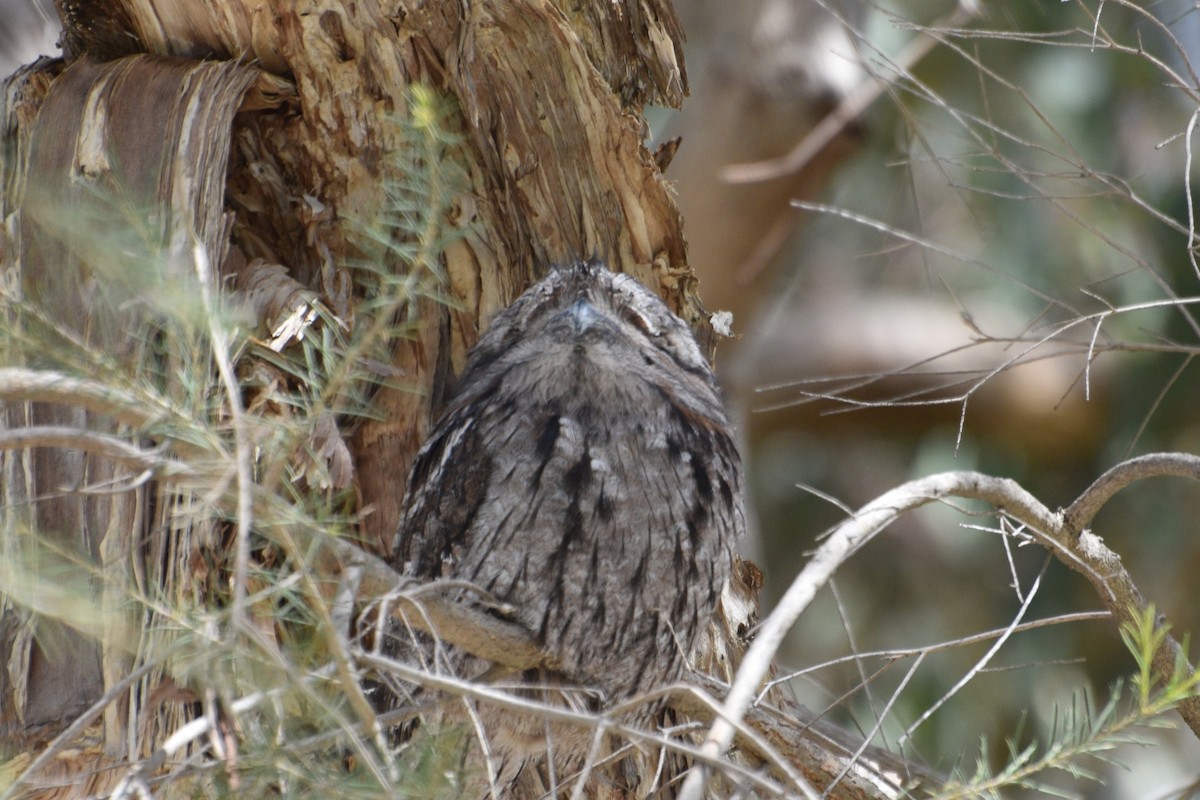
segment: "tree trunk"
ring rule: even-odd
[[[98,230],[128,222],[136,209],[152,210],[146,244],[166,246],[193,232],[233,286],[258,259],[286,266],[286,274],[334,308],[347,308],[345,264],[364,256],[352,225],[383,213],[386,184],[404,179],[392,154],[414,146],[405,139],[409,88],[418,82],[454,98],[463,144],[456,152],[470,183],[450,202],[445,225],[469,231],[441,254],[450,303],[423,301],[415,310],[417,333],[394,347],[392,368],[404,385],[377,391],[376,414],[348,436],[363,515],[360,536],[374,552],[385,555],[399,518],[404,479],[444,388],[488,319],[550,265],[594,254],[665,293],[676,310],[702,328],[705,323],[686,264],[678,214],[653,159],[643,146],[640,113],[643,102],[679,103],[685,90],[677,25],[669,5],[652,0],[590,5],[583,11],[547,2],[406,3],[392,9],[373,3],[318,2],[276,11],[256,3],[64,2],[60,6],[66,62],[38,62],[6,84],[5,218],[11,220],[5,249],[25,296],[61,313],[56,321],[118,361],[138,358],[138,311],[122,308],[118,291],[96,292],[94,284],[111,275],[96,256]],[[101,569],[106,579],[89,579],[98,598],[112,570],[124,570],[145,536],[176,553],[155,577],[174,593],[187,594],[189,580],[179,556],[217,546],[217,531],[170,530],[165,512],[177,498],[163,486],[102,495],[55,489],[101,485],[115,474],[104,458],[70,451],[39,449],[5,456],[6,505],[42,496],[27,524]],[[130,670],[130,659],[115,642],[106,649],[63,623],[6,608],[4,647],[8,669],[0,728],[15,741],[55,733]],[[5,408],[7,426],[62,425],[113,431],[111,422],[83,412],[43,403]],[[121,723],[111,719],[104,746],[110,756],[123,757]],[[144,558],[154,572],[162,560]]]
[[[4,84],[3,247],[8,297],[53,312],[49,319],[7,307],[4,365],[51,366],[94,381],[85,400],[64,404],[52,385],[0,406],[0,430],[33,430],[44,445],[63,429],[116,435],[146,448],[124,458],[148,468],[115,467],[111,453],[44,447],[0,450],[6,512],[0,555],[10,566],[0,603],[0,760],[29,785],[77,796],[107,791],[131,773],[113,767],[152,758],[159,776],[183,762],[184,750],[163,751],[166,740],[197,714],[210,716],[214,738],[225,729],[188,665],[197,653],[171,651],[179,624],[209,625],[203,610],[227,604],[241,538],[235,532],[232,467],[198,486],[165,479],[150,447],[165,440],[164,427],[190,415],[210,415],[224,440],[171,439],[173,455],[241,450],[246,429],[233,401],[214,412],[196,376],[220,373],[220,349],[197,357],[187,309],[201,297],[164,296],[174,274],[206,287],[203,264],[210,261],[222,287],[257,315],[258,343],[273,351],[298,346],[278,323],[322,317],[330,331],[398,325],[405,333],[371,363],[385,379],[372,395],[368,418],[317,416],[305,441],[278,464],[325,462],[294,485],[315,493],[347,489],[359,525],[352,533],[365,551],[386,557],[400,515],[405,476],[446,390],[488,320],[552,265],[594,255],[659,292],[710,348],[716,337],[697,296],[674,199],[643,139],[643,104],[679,104],[686,91],[678,25],[668,0],[622,0],[581,4],[543,0],[264,3],[103,0],[59,0],[65,59],[31,64]],[[440,242],[427,275],[416,275],[406,241],[372,247],[372,225],[388,213],[390,191],[444,158],[462,179],[444,184],[434,223],[457,236]],[[755,570],[744,565],[706,663],[710,673],[727,679],[757,608]],[[248,417],[288,419],[287,403],[270,389],[293,379],[268,358],[244,357],[236,364]],[[418,85],[449,99],[448,137],[432,149],[413,113]],[[303,563],[325,576],[363,566],[345,543],[311,540]],[[373,275],[413,277],[412,297],[386,314],[372,309]],[[23,336],[48,338],[74,356],[38,362],[20,348]],[[141,364],[156,391],[94,385]],[[255,505],[256,521],[278,528],[256,564],[300,534],[264,518]],[[274,642],[273,612],[247,601],[252,624]],[[261,482],[281,494],[283,465]],[[55,575],[39,569],[49,553],[63,566]],[[206,502],[227,511],[196,515]],[[198,610],[181,622],[175,607]],[[206,469],[198,458],[185,478]],[[350,268],[367,259],[376,272]],[[806,773],[835,774],[819,764]],[[59,757],[34,764],[38,752]]]

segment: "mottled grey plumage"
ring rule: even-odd
[[[734,545],[744,529],[740,460],[712,373],[687,326],[636,280],[593,261],[555,270],[496,317],[471,354],[455,395],[416,461],[409,482],[405,516],[396,543],[394,565],[407,576],[467,580],[515,607],[514,620],[536,635],[557,658],[567,681],[601,690],[608,701],[624,699],[679,679],[690,651],[709,622],[730,572]]]

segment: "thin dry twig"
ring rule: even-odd
[[[0,402],[42,402],[70,404],[95,413],[112,417],[116,421],[135,428],[147,428],[160,423],[173,422],[184,423],[190,419],[186,413],[163,402],[157,398],[119,389],[107,383],[74,377],[52,370],[39,370],[17,367],[0,367]]]
[[[198,278],[199,290],[209,326],[213,355],[222,384],[233,427],[237,486],[235,521],[236,540],[231,611],[231,626],[239,632],[246,624],[245,600],[250,556],[250,536],[253,517],[252,482],[252,454],[240,390],[229,355],[230,337],[219,318],[217,305],[213,295],[213,276],[208,256],[203,243],[197,239],[193,242],[192,253],[193,265]]]
[[[80,450],[104,457],[122,466],[142,470],[150,470],[162,477],[174,480],[195,479],[200,473],[187,463],[165,456],[161,450],[140,448],[119,437],[90,430],[64,426],[31,426],[0,431],[0,450],[8,450],[43,447]]]
[[[904,733],[897,742],[897,746],[903,746],[911,737],[917,728],[921,725],[971,681],[980,672],[984,670],[1005,643],[1017,629],[1037,593],[1050,560],[1048,555],[1042,568],[1019,608],[1011,623],[989,648],[985,654],[945,693],[936,701],[927,707],[915,721],[905,729]]]
[[[860,662],[874,658],[893,662],[909,658],[914,658],[995,639],[1010,631],[1010,625],[920,647],[863,652],[850,654],[801,669],[789,671],[774,678],[765,684],[755,701],[756,705],[763,700],[770,689],[816,671],[848,662]],[[1064,614],[1022,623],[1011,629],[1018,633],[1049,626],[1086,621],[1108,620],[1112,615],[1107,611],[1095,611]]]
[[[734,184],[770,181],[799,172],[842,131],[860,117],[878,99],[888,91],[894,79],[887,76],[873,75],[866,78],[796,144],[789,152],[780,157],[758,162],[732,165],[722,170],[721,179]],[[939,43],[937,39],[919,34],[896,58],[905,72],[914,67]],[[960,2],[941,24],[947,27],[963,25],[976,15],[977,9],[971,5]],[[833,16],[841,18],[834,10],[826,7]],[[842,18],[843,25],[850,25]]]

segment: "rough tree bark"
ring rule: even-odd
[[[410,86],[421,83],[452,99],[462,144],[453,153],[468,182],[448,205],[443,225],[466,232],[440,254],[447,302],[422,301],[408,311],[415,333],[393,346],[389,374],[403,376],[403,387],[381,387],[373,399],[376,415],[344,433],[350,457],[340,475],[357,489],[363,547],[384,556],[400,515],[404,478],[442,395],[483,326],[549,265],[595,254],[659,292],[710,347],[716,340],[688,264],[679,213],[655,156],[645,148],[642,106],[649,103],[679,104],[686,92],[679,27],[669,0],[582,3],[542,0],[265,3],[247,0],[198,3],[182,0],[59,0],[65,59],[31,64],[3,84],[3,252],[7,278],[20,292],[56,310],[55,326],[119,360],[137,358],[155,337],[129,337],[144,326],[138,307],[121,304],[120,285],[96,289],[114,274],[95,250],[98,232],[133,227],[131,208],[147,211],[142,237],[177,255],[199,240],[227,285],[271,321],[302,294],[352,320],[359,286],[345,265],[362,256],[353,221],[374,218],[385,205],[385,186],[404,178],[393,154],[411,147],[404,122]],[[6,756],[34,752],[108,691],[124,686],[84,742],[44,771],[40,784],[62,775],[66,794],[102,793],[121,773],[103,768],[147,757],[184,721],[178,706],[162,703],[172,683],[161,667],[138,674],[139,657],[159,633],[153,613],[133,611],[105,586],[151,586],[166,599],[202,597],[216,581],[206,565],[227,546],[223,525],[192,526],[172,512],[183,496],[165,483],[141,483],[113,492],[114,466],[102,455],[39,449],[0,453],[5,505],[26,510],[6,517],[5,547],[12,547],[13,525],[28,525],[87,564],[105,629],[90,636],[40,617],[0,594],[0,738]],[[65,425],[118,434],[129,421],[54,403],[2,404],[0,428]],[[756,610],[753,570],[746,568],[739,607],[726,610],[730,630],[746,626]],[[710,655],[709,669],[727,680],[737,645]],[[805,768],[815,781],[841,767]],[[163,268],[191,268],[183,257]]]

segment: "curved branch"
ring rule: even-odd
[[[134,427],[143,427],[170,419],[185,419],[184,415],[167,405],[153,403],[145,396],[122,391],[106,383],[73,377],[54,371],[9,367],[0,369],[0,402],[51,402],[75,406],[111,417],[121,423]]]
[[[40,447],[50,447],[80,450],[107,458],[123,466],[143,470],[152,470],[159,476],[176,479],[197,477],[198,472],[185,463],[165,456],[160,450],[142,449],[118,437],[90,430],[63,426],[34,426],[0,431],[0,451]]]
[[[382,559],[369,553],[349,540],[333,536],[313,525],[267,526],[262,533],[284,546],[286,551],[304,553],[304,564],[324,581],[348,585],[357,605],[364,609],[376,604],[386,605],[386,613],[464,650],[499,665],[516,670],[552,664],[532,634],[522,626],[509,622],[468,604],[455,602],[435,592],[416,592],[408,590],[425,587],[400,575]],[[263,519],[271,514],[264,509],[256,515]]]
[[[863,507],[848,520],[836,527],[794,580],[775,608],[760,626],[753,643],[744,656],[719,716],[713,723],[702,749],[709,759],[719,758],[731,743],[737,722],[741,720],[766,676],[784,636],[815,596],[849,556],[903,513],[946,497],[975,497],[1000,505],[1009,505],[1048,526],[1058,527],[1057,520],[1046,508],[1013,481],[970,472],[953,472],[931,476],[897,487]],[[680,795],[681,800],[699,800],[703,793],[704,777],[701,770],[695,770],[688,776]]]
[[[719,758],[732,742],[736,723],[742,719],[767,674],[782,639],[820,589],[850,555],[902,514],[932,502],[951,497],[984,501],[1031,530],[1058,559],[1090,581],[1118,625],[1131,620],[1148,605],[1117,556],[1095,534],[1067,525],[1065,512],[1054,513],[1014,481],[971,472],[947,472],[906,483],[872,501],[834,529],[793,582],[770,615],[764,620],[738,671],[719,716],[711,726],[702,749],[707,759]],[[1095,510],[1116,491],[1133,480],[1155,474],[1188,474],[1199,461],[1187,456],[1134,459],[1108,472],[1071,505],[1080,515]],[[1152,660],[1159,677],[1169,679],[1184,653],[1176,640],[1168,635]],[[1200,698],[1183,701],[1177,710],[1194,733],[1200,737]],[[679,796],[683,800],[697,800],[702,796],[705,777],[698,768],[689,775]]]
[[[1186,477],[1200,480],[1200,457],[1182,453],[1153,453],[1129,459],[1109,469],[1087,488],[1063,513],[1065,524],[1072,531],[1082,531],[1087,527],[1098,512],[1117,492],[1136,481],[1152,477],[1167,476]]]

